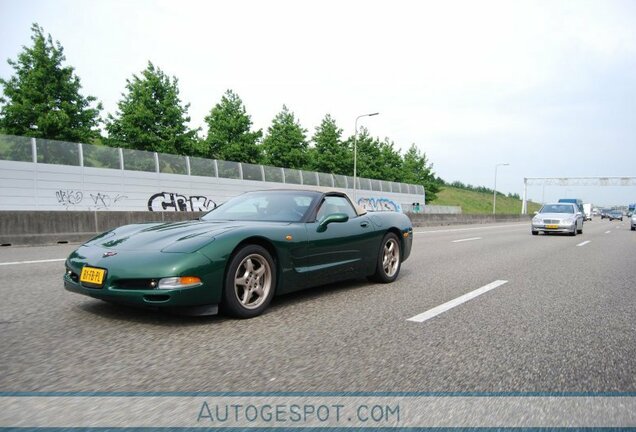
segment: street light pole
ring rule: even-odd
[[[379,114],[379,112],[374,112],[376,113],[372,113],[364,114],[359,116],[355,118],[354,139],[354,162],[353,183],[354,181],[353,190],[353,196],[354,204],[358,205],[357,204],[356,187],[357,189],[357,178],[356,180],[357,174],[357,124],[359,119],[363,117],[368,117],[375,116]]]
[[[497,214],[496,213],[496,196],[497,190],[496,192],[497,176],[497,170],[499,166],[507,166],[510,164],[508,163],[501,163],[495,165],[495,177],[494,182],[493,201],[493,215]]]

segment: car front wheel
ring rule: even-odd
[[[377,259],[376,267],[376,271],[370,280],[383,283],[389,283],[394,281],[397,277],[399,273],[401,265],[401,258],[400,243],[398,237],[393,233],[387,233],[383,238]]]
[[[259,315],[267,308],[273,296],[276,284],[276,272],[274,262],[269,252],[260,245],[246,245],[237,251],[232,258],[226,275],[223,295],[222,308],[225,313],[238,318],[251,318]]]

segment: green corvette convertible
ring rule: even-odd
[[[385,284],[398,278],[401,264],[410,254],[412,243],[412,225],[406,214],[391,212],[367,213],[353,205],[344,193],[301,190],[269,190],[246,193],[230,200],[196,220],[174,223],[153,223],[126,225],[101,234],[82,245],[67,258],[64,284],[67,290],[107,301],[198,314],[215,314],[220,306],[222,312],[240,318],[249,318],[261,314],[269,304],[273,296],[342,280],[366,277]]]

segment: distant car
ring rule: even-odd
[[[623,221],[623,214],[621,211],[615,210],[613,210],[609,212],[607,216],[609,220],[609,221],[618,220]]]
[[[630,220],[631,228],[632,231],[636,231],[636,213],[633,213]]]
[[[531,231],[533,235],[538,235],[539,232],[548,233],[566,233],[573,236],[583,233],[583,215],[576,203],[556,203],[552,204],[545,204],[533,218],[531,225]]]
[[[608,214],[610,210],[606,209],[602,209],[601,212],[601,219],[604,219],[608,217]]]

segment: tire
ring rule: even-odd
[[[636,227],[632,226],[631,225],[631,230],[634,231],[636,231]]]
[[[582,224],[580,229],[577,230],[578,235],[579,234],[583,234],[583,224]]]
[[[388,233],[383,237],[378,254],[376,265],[376,272],[369,278],[373,281],[383,283],[388,283],[392,282],[398,277],[401,266],[401,257],[400,242],[397,236],[392,233]]]
[[[258,245],[246,245],[237,251],[231,259],[226,275],[221,307],[224,313],[239,318],[250,318],[260,315],[267,307],[273,297],[276,285],[276,267],[273,259],[266,249]]]
[[[531,231],[532,235],[538,235],[538,231],[533,230]]]
[[[577,231],[578,231],[576,226],[575,224],[573,231],[568,234],[571,236],[575,236],[577,235]]]

